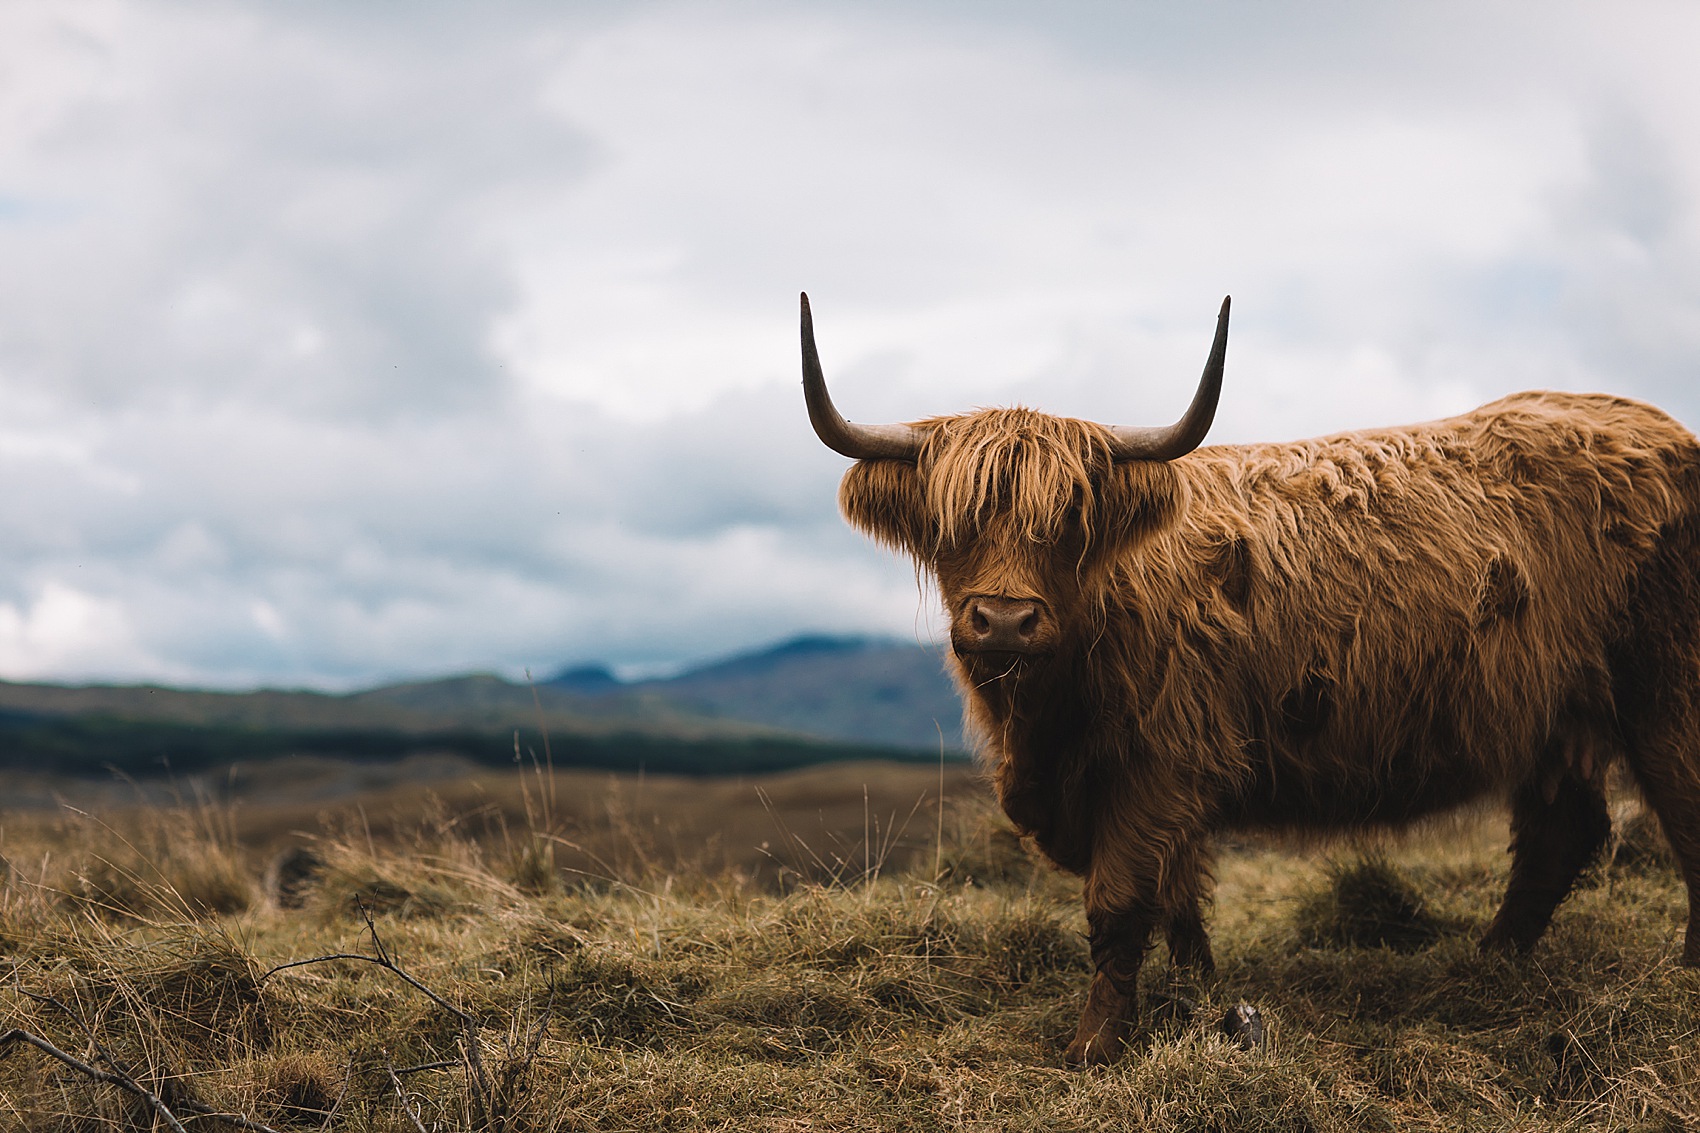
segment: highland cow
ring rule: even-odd
[[[1094,975],[1068,1061],[1113,1060],[1135,1016],[1136,976],[1158,928],[1176,964],[1213,968],[1203,917],[1214,833],[1246,827],[1346,831],[1398,826],[1486,797],[1509,803],[1512,865],[1504,900],[1481,942],[1483,949],[1528,951],[1610,832],[1604,777],[1621,760],[1658,816],[1681,864],[1691,903],[1683,963],[1700,964],[1700,455],[1695,436],[1657,409],[1618,396],[1522,392],[1449,420],[1289,443],[1199,447],[1215,413],[1225,357],[1228,302],[1195,400],[1170,428],[1111,427],[1012,407],[893,425],[851,425],[832,406],[820,371],[806,295],[802,301],[805,399],[816,431],[828,447],[857,460],[843,478],[839,503],[850,522],[935,575],[949,616],[952,670],[964,696],[967,720],[1006,814],[1060,868],[1082,875]]]

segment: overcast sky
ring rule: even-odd
[[[839,404],[852,419],[903,419],[1011,402],[1129,424],[1166,424],[1191,396],[1222,294],[1234,295],[1234,327],[1217,440],[1279,439],[1442,416],[1523,387],[1600,389],[1646,398],[1700,425],[1700,6],[1685,3],[854,3],[526,4],[8,2],[0,25],[0,678],[344,687],[483,668],[512,675],[601,659],[636,673],[728,653],[801,631],[871,631],[927,640],[939,624],[910,567],[843,527],[833,493],[846,462],[812,438],[797,387],[796,292],[811,292],[823,358]]]

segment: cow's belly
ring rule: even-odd
[[[1380,756],[1362,750],[1302,760],[1275,755],[1261,761],[1249,784],[1221,809],[1223,825],[1280,828],[1341,829],[1404,825],[1466,804],[1498,789],[1502,776],[1489,774],[1483,763],[1456,751],[1448,752],[1424,748]]]

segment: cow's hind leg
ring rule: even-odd
[[[1642,776],[1647,802],[1657,815],[1682,872],[1687,890],[1689,913],[1682,962],[1685,967],[1700,967],[1700,784],[1693,783],[1693,771],[1685,768],[1681,775]],[[1680,777],[1686,781],[1681,789],[1671,790],[1667,784]],[[1661,781],[1667,785],[1655,786],[1648,780]]]
[[[1643,569],[1632,604],[1636,630],[1617,650],[1613,660],[1613,696],[1628,763],[1648,804],[1656,814],[1680,866],[1688,890],[1689,916],[1683,959],[1685,966],[1700,966],[1700,520],[1690,518],[1663,531],[1658,551]]]
[[[1215,965],[1208,935],[1199,905],[1196,901],[1171,913],[1165,924],[1165,936],[1170,955],[1171,965],[1176,968],[1189,969],[1206,978],[1214,974]]]
[[[1656,813],[1680,867],[1687,887],[1689,914],[1682,964],[1700,968],[1700,757],[1700,708],[1691,692],[1684,690],[1676,699],[1685,702],[1685,711],[1670,713],[1658,727],[1633,731],[1629,738],[1629,761],[1648,806]]]
[[[1506,893],[1497,915],[1481,941],[1483,951],[1528,951],[1546,930],[1554,911],[1569,893],[1580,873],[1597,855],[1610,833],[1611,823],[1603,793],[1597,784],[1566,770],[1555,783],[1541,776],[1522,785],[1512,797],[1512,867]]]

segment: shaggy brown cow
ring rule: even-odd
[[[935,574],[950,618],[953,662],[971,726],[1006,813],[1060,867],[1083,875],[1095,974],[1069,1060],[1079,1063],[1114,1059],[1134,1014],[1136,978],[1154,930],[1162,927],[1174,962],[1209,970],[1213,961],[1201,917],[1214,831],[1251,826],[1341,830],[1400,825],[1484,796],[1510,800],[1513,866],[1505,899],[1482,942],[1484,948],[1528,950],[1609,832],[1603,776],[1614,759],[1626,762],[1679,856],[1691,900],[1684,963],[1700,962],[1700,444],[1658,409],[1617,397],[1543,392],[1518,394],[1446,421],[1297,442],[1197,449],[1213,417],[1224,361],[1228,303],[1193,407],[1170,429],[1115,428],[1011,407],[881,427],[849,425],[831,405],[819,367],[806,295],[802,312],[804,382],[812,423],[827,446],[858,460],[843,479],[839,502],[852,523]]]

